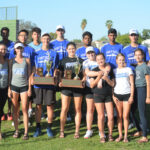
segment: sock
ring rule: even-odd
[[[40,123],[36,123],[36,127],[38,128],[41,128]]]
[[[52,127],[52,123],[48,123],[48,126],[46,127],[51,128]]]

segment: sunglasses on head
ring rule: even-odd
[[[56,30],[58,31],[62,31],[63,32],[65,30],[61,29]]]

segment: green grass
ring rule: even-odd
[[[139,139],[129,136],[130,143],[126,143],[120,142],[121,143],[111,142],[107,142],[104,144],[100,144],[99,141],[98,131],[96,121],[96,116],[93,126],[94,134],[92,138],[88,139],[83,139],[83,137],[86,131],[86,126],[85,119],[82,119],[81,127],[80,131],[80,138],[78,139],[74,139],[74,129],[75,131],[74,121],[70,122],[67,122],[65,129],[65,133],[66,137],[64,139],[60,139],[59,136],[59,123],[60,105],[59,94],[57,94],[57,109],[55,109],[55,113],[57,117],[55,119],[53,123],[54,138],[50,139],[47,137],[46,130],[47,125],[46,120],[43,120],[41,126],[42,124],[42,133],[43,133],[40,137],[36,138],[32,138],[35,128],[34,116],[32,120],[33,121],[33,125],[29,128],[29,136],[30,136],[29,140],[25,141],[22,140],[23,132],[23,126],[22,122],[19,126],[19,128],[21,132],[21,137],[18,139],[14,139],[12,136],[14,132],[14,127],[11,126],[11,121],[3,121],[2,124],[2,133],[3,131],[5,137],[4,139],[0,141],[0,150],[52,150],[150,150],[150,142],[149,142],[145,144],[138,144],[136,141]],[[114,129],[113,135],[115,138],[119,135],[118,134],[116,126]],[[134,131],[136,130],[134,129],[133,129],[129,131],[129,135]],[[7,105],[6,103],[5,110],[5,114],[7,111]],[[106,135],[107,133],[108,129],[106,127]]]

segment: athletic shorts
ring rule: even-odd
[[[14,92],[20,94],[28,91],[28,86],[19,87],[12,85],[11,84],[10,89]]]
[[[114,96],[120,101],[128,101],[128,100],[130,96],[130,94],[126,94],[120,95],[122,94],[115,94],[114,92]]]
[[[45,105],[52,105],[56,103],[55,95],[55,91],[50,89],[36,88],[34,88],[33,95],[33,102],[38,105],[42,105],[40,104]]]
[[[93,92],[91,88],[87,86],[86,86],[84,90],[85,98],[89,99],[93,99],[94,95],[93,97]]]
[[[108,95],[100,95],[94,94],[94,103],[105,103],[112,102],[112,96]]]
[[[79,88],[61,88],[61,93],[66,96],[73,97],[79,97],[83,96],[84,92],[83,94],[83,89]]]

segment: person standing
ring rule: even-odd
[[[23,116],[24,128],[25,128],[24,133],[23,140],[28,140],[29,136],[28,135],[28,96],[31,96],[31,82],[30,78],[31,72],[31,68],[30,59],[28,58],[24,58],[23,56],[24,46],[22,43],[18,42],[14,44],[14,55],[16,55],[16,57],[10,60],[9,65],[10,71],[9,75],[9,79],[8,96],[11,98],[13,107],[13,119],[15,128],[15,132],[13,136],[14,138],[18,138],[19,137],[18,120],[19,114],[18,116],[19,108],[19,96],[21,99]]]
[[[53,137],[52,126],[53,117],[54,105],[56,101],[55,96],[55,87],[52,85],[34,85],[33,101],[36,105],[36,130],[33,136],[33,137],[37,137],[41,135],[41,123],[40,125],[41,120],[42,106],[43,104],[46,105],[47,109],[48,122],[47,125],[47,134],[49,138]],[[36,71],[37,68],[43,68],[43,76],[45,76],[47,72],[46,65],[46,61],[52,61],[52,66],[50,72],[51,76],[54,76],[54,71],[58,66],[58,56],[56,52],[54,50],[50,49],[49,44],[50,40],[50,36],[48,33],[44,33],[41,38],[42,45],[42,49],[36,52],[34,60],[35,67],[34,65],[33,70],[32,76],[38,77],[39,76]]]
[[[116,56],[120,53],[121,53],[123,49],[123,45],[120,44],[116,42],[117,34],[117,33],[116,29],[111,28],[111,29],[108,30],[108,35],[109,43],[105,44],[101,49],[101,53],[104,53],[104,55],[106,59],[106,63],[109,63],[113,69],[117,67],[116,60]]]
[[[8,70],[9,72],[8,65],[8,59],[5,58],[5,56],[7,49],[6,45],[4,43],[0,43],[0,118],[2,117],[4,113],[3,111],[6,101],[8,97]],[[1,118],[0,121],[0,140],[2,139],[1,126]]]
[[[88,59],[87,58],[86,53],[86,49],[87,47],[92,45],[93,36],[92,33],[91,33],[87,31],[83,33],[82,36],[82,40],[84,45],[76,50],[76,56],[84,60]],[[94,46],[94,50],[96,55],[100,53],[99,49],[95,47]]]
[[[147,126],[146,109],[146,103],[149,104],[150,104],[150,70],[149,68],[143,60],[145,56],[143,55],[145,55],[142,49],[138,48],[134,52],[137,63],[137,65],[135,69],[136,76],[135,80],[135,84],[137,92],[137,95],[138,107],[140,119],[142,132],[142,138],[138,140],[138,143],[143,143],[148,142],[147,133]]]

